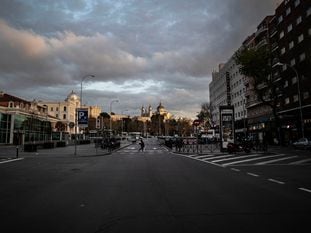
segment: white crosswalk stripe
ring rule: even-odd
[[[266,156],[262,157],[262,156],[254,158],[244,160],[236,161],[228,163],[222,164],[223,166],[227,166],[236,164],[248,162],[253,161],[265,159],[270,158],[279,157],[284,155],[273,155],[271,156]]]
[[[291,165],[297,165],[309,162],[311,162],[311,158],[307,159],[299,160],[294,162],[288,163]]]
[[[206,155],[190,154],[183,154],[183,156],[191,158],[197,160],[218,165],[225,167],[228,166],[246,166],[257,165],[255,166],[264,165],[296,165],[311,164],[311,158],[300,157],[296,155],[276,154],[271,154],[257,153],[255,154],[245,154],[241,155],[231,154],[221,154],[217,155],[213,154]]]
[[[256,165],[261,165],[273,163],[282,161],[298,157],[299,156],[288,156],[290,157],[285,157],[277,159],[265,161],[263,162],[256,163]]]

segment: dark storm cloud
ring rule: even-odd
[[[117,93],[113,91],[104,93],[97,90],[90,91],[89,96],[102,95],[107,99],[117,96],[130,106],[136,104],[140,91],[130,93],[126,92],[126,86],[131,80],[133,85],[140,81],[152,80],[160,84],[144,88],[145,97],[149,92],[149,102],[157,103],[160,98],[172,109],[187,109],[193,113],[193,106],[200,107],[200,103],[208,97],[208,83],[213,69],[221,62],[226,61],[267,14],[272,14],[276,5],[276,0],[193,0],[164,0],[152,1],[130,0],[70,0],[66,1],[54,0],[2,0],[0,11],[0,88],[8,92],[19,93],[29,97],[35,94],[44,98],[51,94],[50,98],[58,97],[78,88],[84,74],[93,74],[97,76],[91,81],[110,82],[125,88],[123,92]],[[25,83],[21,90],[20,83]],[[92,104],[91,97],[88,104]]]

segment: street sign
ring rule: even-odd
[[[69,125],[70,128],[73,128],[75,126],[74,122],[70,122]]]
[[[79,108],[78,110],[77,108],[78,122],[78,126],[81,127],[87,127],[88,125],[88,109],[84,108]]]

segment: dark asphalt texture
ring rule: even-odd
[[[311,202],[311,194],[294,188],[294,184],[280,185],[270,182],[265,179],[247,175],[243,172],[236,172],[228,168],[224,168],[183,157],[163,150],[159,153],[138,152],[134,154],[127,154],[121,150],[111,155],[88,157],[31,157],[23,160],[0,165],[0,233],[15,232],[91,233],[114,232],[131,232],[158,233],[187,232],[191,233],[200,232],[270,232],[295,233],[310,232]],[[259,172],[265,174],[265,166]],[[279,168],[274,166],[274,173]],[[310,181],[310,176],[305,179]],[[311,174],[306,171],[306,175]]]

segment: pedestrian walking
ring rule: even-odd
[[[142,151],[143,153],[145,145],[143,140],[141,137],[140,141],[141,140],[139,143],[140,144],[140,148],[139,151]]]

